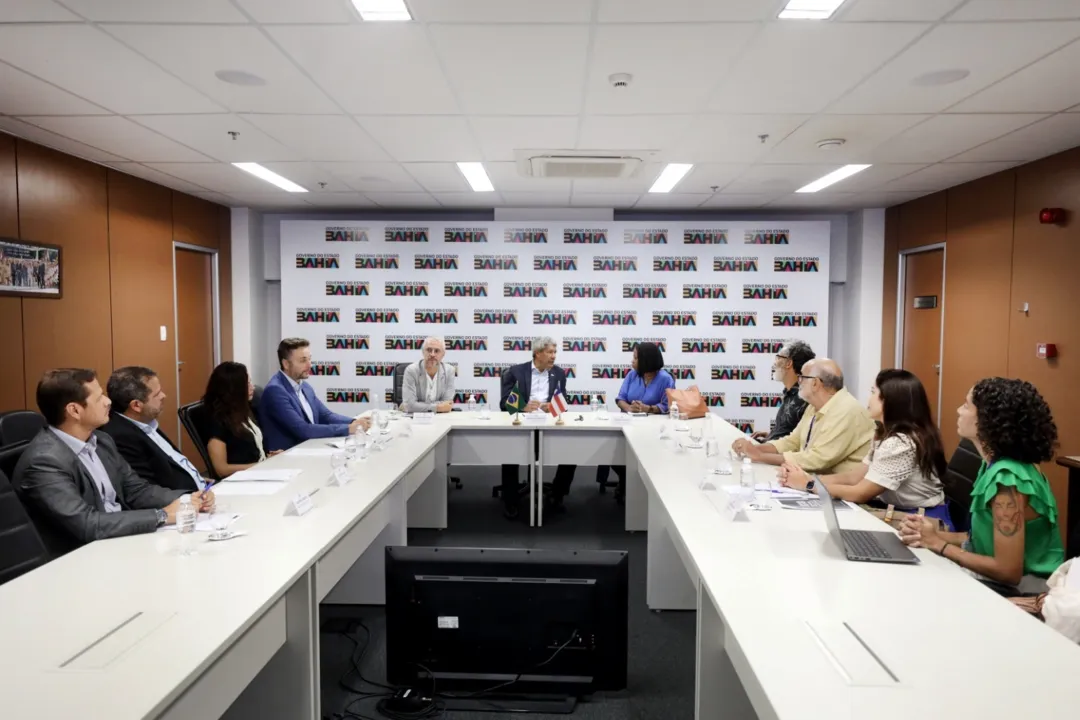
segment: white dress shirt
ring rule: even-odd
[[[436,405],[438,397],[438,378],[439,374],[437,367],[435,377],[428,375],[428,379],[425,402]],[[421,370],[426,374],[427,370],[425,367],[421,366]]]
[[[105,512],[118,512],[123,510],[117,500],[115,489],[104,466],[97,455],[97,437],[92,434],[86,443],[63,431],[50,426],[50,430],[73,451],[93,480],[103,504]]]
[[[550,399],[549,370],[539,371],[534,364],[531,365],[532,377],[530,397],[530,401],[535,400],[546,404]]]
[[[314,415],[311,407],[301,390],[301,383],[293,380],[293,379],[283,372],[281,372],[297,395],[301,406],[305,415],[310,423],[314,424]]]

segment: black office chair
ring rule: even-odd
[[[207,469],[208,475],[216,481],[220,479],[215,471],[209,455],[207,446],[209,437],[208,426],[208,413],[201,400],[178,408],[178,415],[182,424],[195,446]]]
[[[41,430],[46,427],[46,422],[43,416],[36,412],[28,410],[17,410],[0,413],[0,447],[14,444],[31,440]]]
[[[969,521],[971,493],[982,463],[982,459],[972,442],[963,438],[949,462],[945,477],[942,481],[950,514],[957,532],[966,532],[970,530]]]
[[[252,413],[257,419],[258,416],[258,409],[264,389],[263,386],[255,385],[253,395],[250,402]]]
[[[14,490],[7,473],[0,471],[0,585],[47,563],[50,559],[50,555],[38,531]],[[17,449],[16,460],[28,443],[22,443],[12,448]]]
[[[403,402],[403,381],[405,372],[411,363],[397,363],[394,368],[391,401],[395,408],[400,408]]]

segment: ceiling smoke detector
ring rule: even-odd
[[[846,140],[841,138],[832,138],[830,139],[824,139],[817,142],[816,144],[819,150],[829,151],[837,149],[843,146],[846,142]]]
[[[628,87],[633,79],[633,75],[626,73],[616,73],[609,76],[608,79],[613,88],[620,89]]]

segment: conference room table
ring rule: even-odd
[[[724,487],[738,477],[706,475],[703,450],[686,447],[688,433],[674,432],[667,418],[602,419],[572,407],[562,427],[548,421],[513,425],[504,413],[482,419],[468,412],[437,416],[429,423],[395,421],[386,448],[350,464],[350,482],[332,486],[327,441],[311,441],[265,462],[265,468],[301,471],[271,495],[222,495],[228,509],[242,514],[233,527],[244,536],[214,543],[199,534],[196,555],[180,556],[175,530],[93,543],[0,587],[0,716],[7,718],[175,719],[246,718],[319,719],[319,603],[382,604],[385,545],[405,544],[408,528],[447,526],[447,464],[627,464],[626,529],[647,531],[647,605],[655,611],[696,610],[697,622],[695,718],[710,718],[1075,718],[1073,680],[1080,675],[1080,648],[1019,610],[942,558],[920,549],[917,567],[848,562],[829,541],[821,512],[774,509],[731,516]],[[857,508],[840,512],[845,528],[886,529],[877,519]],[[727,448],[740,432],[718,417],[698,421]],[[539,472],[530,472],[532,522],[543,524]],[[298,493],[307,493],[313,507],[302,515],[288,514]],[[775,467],[754,466],[758,483],[774,481]]]

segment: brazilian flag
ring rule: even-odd
[[[528,401],[527,396],[521,392],[519,385],[516,382],[514,388],[507,398],[506,403],[506,410],[511,413],[523,413]]]

